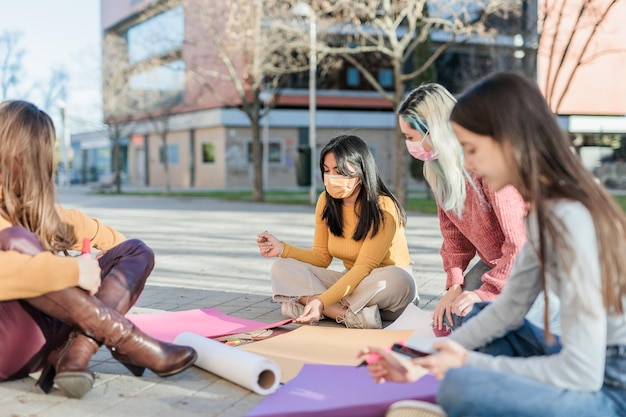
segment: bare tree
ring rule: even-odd
[[[618,53],[626,53],[626,48],[609,49],[594,41],[607,17],[619,0],[546,0],[542,2],[539,20],[540,24],[539,55],[546,57],[547,65],[542,82],[544,86],[544,94],[553,111],[558,113],[562,103],[572,85],[572,81],[578,69],[599,57],[604,55]]]
[[[262,92],[270,91],[275,98],[279,95],[284,75],[305,70],[308,64],[300,46],[307,45],[298,41],[303,35],[297,31],[284,31],[284,22],[293,3],[289,0],[266,0],[219,2],[212,0],[197,1],[198,13],[193,13],[195,27],[185,43],[194,59],[187,61],[188,71],[194,82],[206,89],[220,106],[237,107],[250,119],[253,167],[253,200],[264,201],[262,154],[260,120],[269,113],[273,102],[262,103]]]
[[[58,106],[58,102],[67,100],[68,92],[67,92],[69,77],[67,72],[64,68],[60,67],[58,68],[53,68],[48,79],[44,82],[39,82],[35,84],[35,89],[39,91],[41,95],[43,108],[49,110]]]
[[[181,94],[164,90],[154,91],[148,97],[144,97],[140,102],[147,117],[161,141],[161,145],[159,157],[163,164],[165,176],[165,191],[168,196],[171,192],[171,181],[169,159],[170,161],[169,149],[167,140],[170,129],[170,122],[171,118],[175,113],[176,106],[180,104],[182,99]]]
[[[22,61],[25,52],[19,45],[22,35],[20,32],[10,32],[6,31],[0,34],[0,101],[6,100],[21,82],[20,76],[23,72]]]
[[[114,177],[116,193],[121,193],[121,178],[122,170],[120,158],[121,139],[130,133],[133,125],[131,116],[135,111],[134,104],[129,95],[128,83],[132,70],[132,66],[129,62],[126,42],[121,35],[114,33],[106,33],[103,39],[102,80],[104,122],[107,126],[112,146],[112,168]]]
[[[185,71],[182,62],[182,52],[178,47],[182,42],[183,33],[181,29],[168,27],[165,31],[158,23],[142,27],[138,24],[169,10],[176,15],[181,4],[180,0],[160,2],[153,7],[147,8],[137,18],[135,25],[142,28],[139,32],[113,31],[106,33],[104,39],[103,66],[104,115],[113,147],[113,162],[117,192],[121,191],[120,139],[127,136],[143,122],[148,122],[161,140],[160,157],[164,165],[167,194],[171,193],[171,183],[167,142],[171,117],[177,113],[179,104],[183,104]],[[133,37],[133,41],[129,42],[128,37]]]
[[[472,37],[485,39],[495,34],[485,23],[488,17],[496,15],[504,17],[519,10],[519,1],[487,0],[480,2],[409,0],[375,0],[356,2],[349,0],[327,0],[319,3],[317,10],[320,22],[320,38],[326,43],[317,47],[321,54],[339,56],[359,71],[367,82],[396,108],[404,95],[407,83],[425,73],[442,54],[453,44],[467,41]],[[395,191],[397,197],[402,203],[406,202],[406,154],[403,136],[396,123],[396,152]],[[436,36],[437,41],[427,59],[412,66],[408,65],[412,60],[418,47]],[[377,76],[381,66],[391,69],[393,73],[393,86],[389,91],[382,86]],[[367,65],[367,57],[377,57],[379,64],[375,66]]]

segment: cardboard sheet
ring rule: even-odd
[[[414,332],[410,330],[346,329],[348,328],[314,326],[306,325],[278,336],[237,347],[237,348],[261,355],[274,360],[281,368],[281,382],[285,383],[294,378],[306,363],[311,364],[347,365],[356,366],[363,360],[357,357],[358,352],[368,346],[386,348],[397,342],[405,342]]]
[[[294,416],[305,417],[309,416],[324,417],[382,417],[389,406],[396,401],[410,399],[434,402],[439,383],[431,374],[426,374],[414,383],[390,383],[378,384],[373,381],[365,367],[306,364],[299,375],[266,398],[247,414],[247,417],[279,417]]]
[[[125,316],[144,332],[162,341],[171,342],[181,333],[188,332],[211,338],[215,338],[235,334],[278,327],[291,322],[292,318],[271,324],[231,316],[221,313],[217,308],[207,308],[173,312],[168,312],[148,314],[130,314]]]

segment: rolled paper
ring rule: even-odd
[[[270,359],[199,335],[191,332],[184,332],[175,337],[174,344],[189,346],[196,350],[199,355],[194,365],[261,395],[268,395],[273,393],[279,385],[281,380],[280,369],[277,363]]]

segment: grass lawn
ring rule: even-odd
[[[253,201],[252,195],[252,191],[248,190],[240,191],[181,191],[171,192],[169,196],[178,197],[207,197],[231,201]],[[309,205],[309,195],[308,190],[304,191],[270,190],[265,193],[265,199],[267,203]],[[430,214],[436,214],[437,210],[435,201],[431,195],[421,192],[411,191],[405,209],[409,212],[414,212]],[[127,192],[123,191],[123,194],[132,195],[159,196],[165,196],[165,192],[153,191],[149,191]],[[623,210],[626,211],[626,195],[614,195],[614,197]]]

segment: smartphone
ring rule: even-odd
[[[431,353],[421,351],[404,345],[399,343],[397,343],[392,346],[392,351],[400,353],[408,356],[413,358],[417,357],[421,357],[429,355]]]

